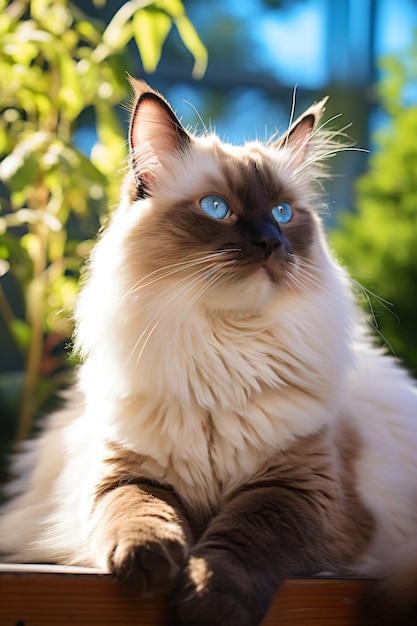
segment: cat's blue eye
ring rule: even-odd
[[[226,218],[229,214],[229,208],[228,204],[222,197],[215,195],[208,195],[203,197],[200,201],[200,206],[205,213],[211,217],[218,219],[222,219]]]
[[[272,214],[275,220],[279,224],[284,224],[288,223],[291,219],[293,215],[293,211],[291,206],[288,202],[284,201],[276,205],[272,209]]]

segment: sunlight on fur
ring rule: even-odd
[[[131,81],[135,94],[129,133],[130,153],[120,204],[100,236],[89,261],[76,310],[75,346],[82,361],[74,387],[66,392],[62,409],[46,418],[44,431],[13,463],[14,480],[7,489],[12,498],[0,511],[0,555],[7,562],[44,562],[102,567],[144,595],[169,592],[171,610],[182,625],[255,626],[261,623],[276,590],[287,577],[329,572],[385,577],[394,552],[415,543],[417,524],[417,396],[414,382],[400,365],[374,345],[367,320],[356,304],[352,281],[330,252],[321,222],[322,180],[329,176],[328,160],[340,151],[355,149],[343,143],[345,130],[330,129],[336,118],[322,122],[326,98],[307,109],[279,138],[232,147],[211,133],[193,134],[184,129],[166,100],[142,81]],[[405,602],[395,588],[404,577],[397,559],[392,587],[398,608],[392,626],[402,613],[411,621],[409,584]],[[415,572],[408,555],[404,562],[404,572]]]

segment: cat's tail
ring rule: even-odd
[[[417,539],[414,543],[395,548],[384,566],[384,575],[371,584],[362,601],[360,621],[361,626],[417,626]]]

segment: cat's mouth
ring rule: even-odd
[[[264,278],[274,283],[278,283],[278,277],[276,272],[272,264],[267,261],[258,269],[257,274],[262,278]]]

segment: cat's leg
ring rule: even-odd
[[[257,489],[236,497],[210,525],[201,540],[192,551],[186,567],[178,581],[174,604],[180,623],[189,626],[254,626],[260,623],[268,609],[277,588],[287,577],[298,573],[323,571],[330,562],[320,541],[321,527],[298,510],[297,496],[280,488],[267,487]]]
[[[97,563],[114,574],[117,578],[126,582],[136,591],[144,595],[167,591],[178,574],[188,554],[192,539],[191,531],[182,506],[174,493],[171,489],[145,482],[134,481],[136,483],[118,486],[109,490],[98,498],[90,518],[92,550],[96,555]]]
[[[177,581],[173,604],[180,624],[191,626],[255,626],[260,623],[268,609],[277,588],[287,577],[304,574],[310,575],[327,570],[337,571],[353,562],[369,543],[373,529],[372,520],[360,503],[330,453],[319,445],[312,445],[310,451],[305,449],[304,463],[296,465],[298,454],[286,453],[258,479],[243,487],[223,506],[220,512],[210,523],[200,540],[191,551],[187,564]]]

